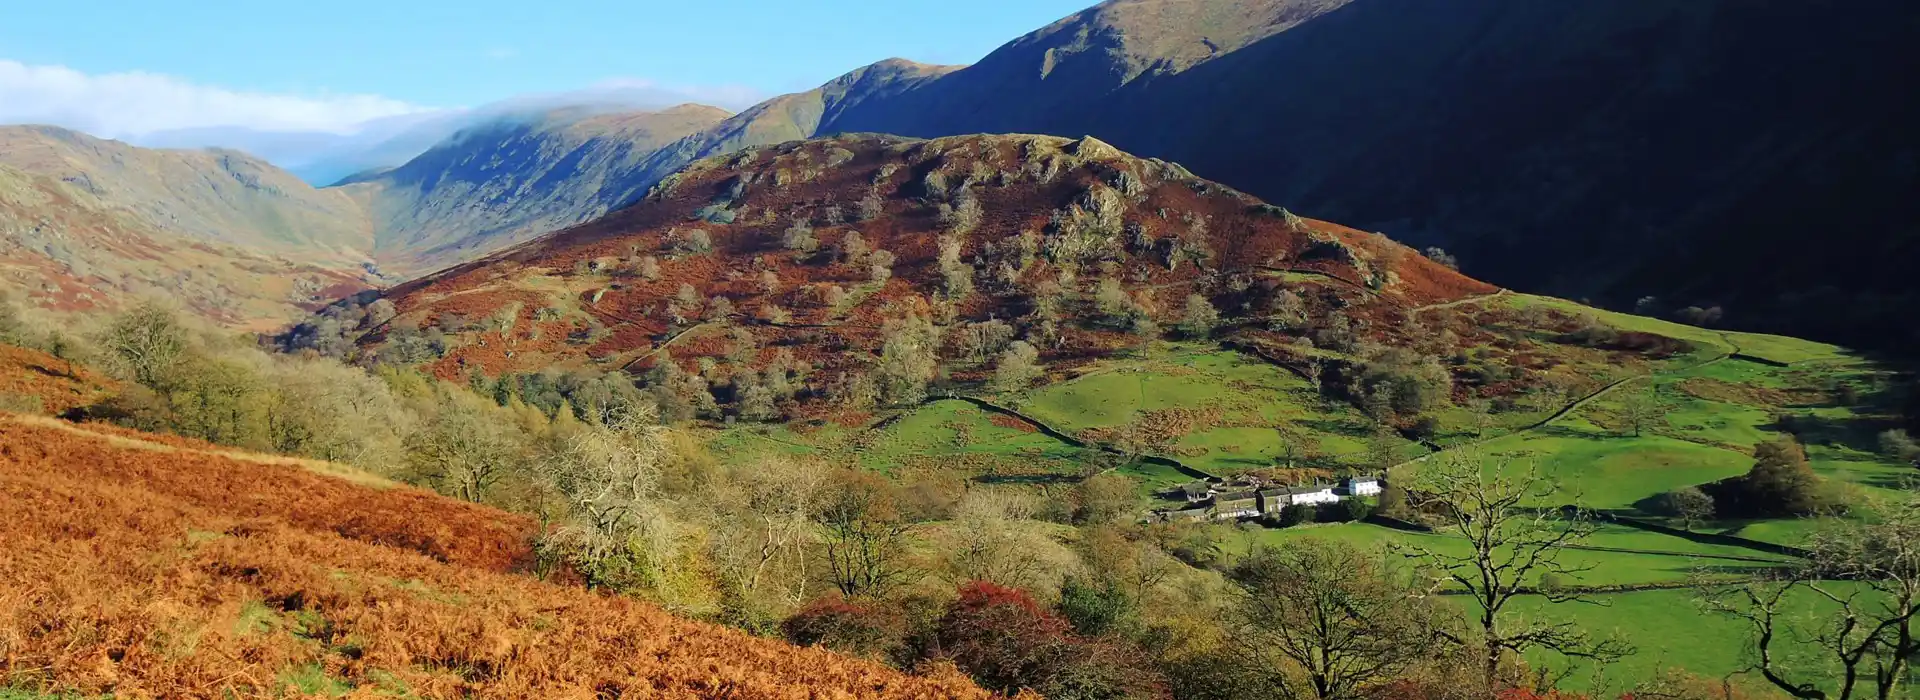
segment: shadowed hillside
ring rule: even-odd
[[[1909,3],[1870,2],[1845,5],[1733,2],[1534,3],[1515,0],[1461,5],[1385,0],[1309,4],[1148,2],[1110,2],[1011,43],[974,66],[842,115],[821,131],[882,131],[914,136],[1010,131],[1099,136],[1133,152],[1178,161],[1195,172],[1311,214],[1454,252],[1470,273],[1522,290],[1595,298],[1623,308],[1651,295],[1650,312],[1722,305],[1731,324],[1884,345],[1912,340],[1885,328],[1917,291],[1898,270],[1915,256],[1914,205],[1914,102],[1906,98],[1920,71],[1908,46],[1920,35],[1920,18]],[[1181,27],[1196,36],[1168,38],[1141,27]],[[1783,249],[1793,249],[1796,265],[1775,262]],[[1219,50],[1198,62],[1194,44]],[[1801,242],[1815,228],[1823,244]]]
[[[928,138],[981,132],[1093,135],[1134,153],[1179,162],[1198,174],[1315,216],[1385,233],[1414,247],[1443,246],[1470,272],[1502,285],[1665,315],[1698,306],[1687,318],[1880,346],[1910,342],[1905,330],[1887,331],[1916,293],[1902,267],[1915,256],[1913,139],[1915,59],[1904,47],[1920,35],[1911,4],[1879,0],[1838,7],[1769,1],[1542,3],[1508,0],[1456,5],[1401,0],[1188,2],[1171,0],[1109,1],[1014,40],[972,66],[929,69],[895,59],[864,67],[813,91],[775,98],[662,150],[625,178],[644,184],[697,159],[749,146],[838,133],[876,132]],[[1794,250],[1795,265],[1774,263],[1781,250]],[[1825,244],[1802,242],[1813,229]]]
[[[659,148],[729,116],[724,110],[694,104],[656,112],[599,113],[583,108],[559,110],[523,118],[509,118],[465,130],[402,166],[363,178],[337,189],[365,202],[372,215],[379,257],[398,270],[425,271],[458,262],[541,233],[601,215],[642,194],[658,178],[645,165]]]

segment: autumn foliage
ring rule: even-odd
[[[642,602],[539,581],[523,573],[536,524],[523,518],[409,489],[362,486],[271,461],[247,461],[204,451],[0,416],[0,686],[134,697],[261,697],[297,694],[405,694],[421,697],[727,697],[731,698],[986,697],[986,693],[957,677],[917,677],[819,649],[803,649],[711,625],[680,620]]]
[[[31,408],[35,412],[53,414],[88,405],[106,394],[114,383],[93,370],[36,350],[0,343],[0,409],[22,410]]]
[[[1165,697],[1164,681],[1146,669],[1150,666],[1133,650],[1103,640],[1078,637],[1066,620],[1042,607],[1025,591],[976,580],[960,587],[959,595],[936,625],[926,652],[931,658],[949,661],[988,688],[1012,694],[1027,688],[1051,697]]]

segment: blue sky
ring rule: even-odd
[[[168,104],[189,105],[205,102],[241,113],[227,97],[343,105],[337,119],[353,119],[416,108],[474,106],[516,95],[573,90],[611,81],[648,82],[737,107],[755,97],[808,89],[847,70],[893,55],[931,63],[971,63],[1004,42],[1083,8],[1094,0],[835,0],[831,2],[732,0],[589,2],[470,0],[336,0],[316,3],[263,0],[97,0],[90,2],[13,2],[0,26],[0,104],[0,122],[21,121],[38,110],[55,115],[106,110],[141,111],[141,98],[116,101],[135,82],[155,91],[155,81],[214,93],[222,99],[179,98]],[[91,116],[129,125],[107,129],[143,129],[132,115]],[[83,94],[66,83],[89,80]],[[290,120],[325,121],[311,114]]]

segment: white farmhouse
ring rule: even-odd
[[[1313,505],[1338,502],[1342,498],[1334,492],[1334,487],[1330,485],[1312,485],[1290,488],[1285,491],[1285,504],[1290,505]]]
[[[1383,480],[1377,476],[1359,476],[1346,478],[1341,485],[1342,496],[1367,496],[1379,494],[1383,488]]]

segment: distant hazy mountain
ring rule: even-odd
[[[27,173],[51,177],[75,186],[103,202],[130,211],[163,231],[203,240],[307,257],[311,259],[355,263],[367,260],[373,240],[359,205],[343,192],[315,189],[292,175],[260,159],[236,151],[144,149],[56,127],[0,127],[0,163]]]
[[[379,258],[393,269],[417,272],[455,263],[543,232],[597,217],[641,195],[656,179],[646,164],[658,149],[730,116],[714,106],[685,105],[657,112],[603,112],[595,108],[578,107],[494,120],[463,130],[402,166],[363,177],[330,191],[351,195],[370,211]]]
[[[317,191],[283,171],[234,152],[153,151],[46,127],[0,127],[0,288],[37,306],[65,309],[114,308],[136,298],[163,298],[224,325],[265,331],[379,280],[363,269],[371,241],[364,216],[342,193]]]
[[[275,164],[315,186],[323,186],[368,169],[397,166],[420,154],[476,118],[468,110],[443,110],[378,119],[361,124],[353,133],[261,131],[237,126],[207,127],[156,132],[128,139],[135,145],[148,148],[189,149],[218,148],[241,151]]]

